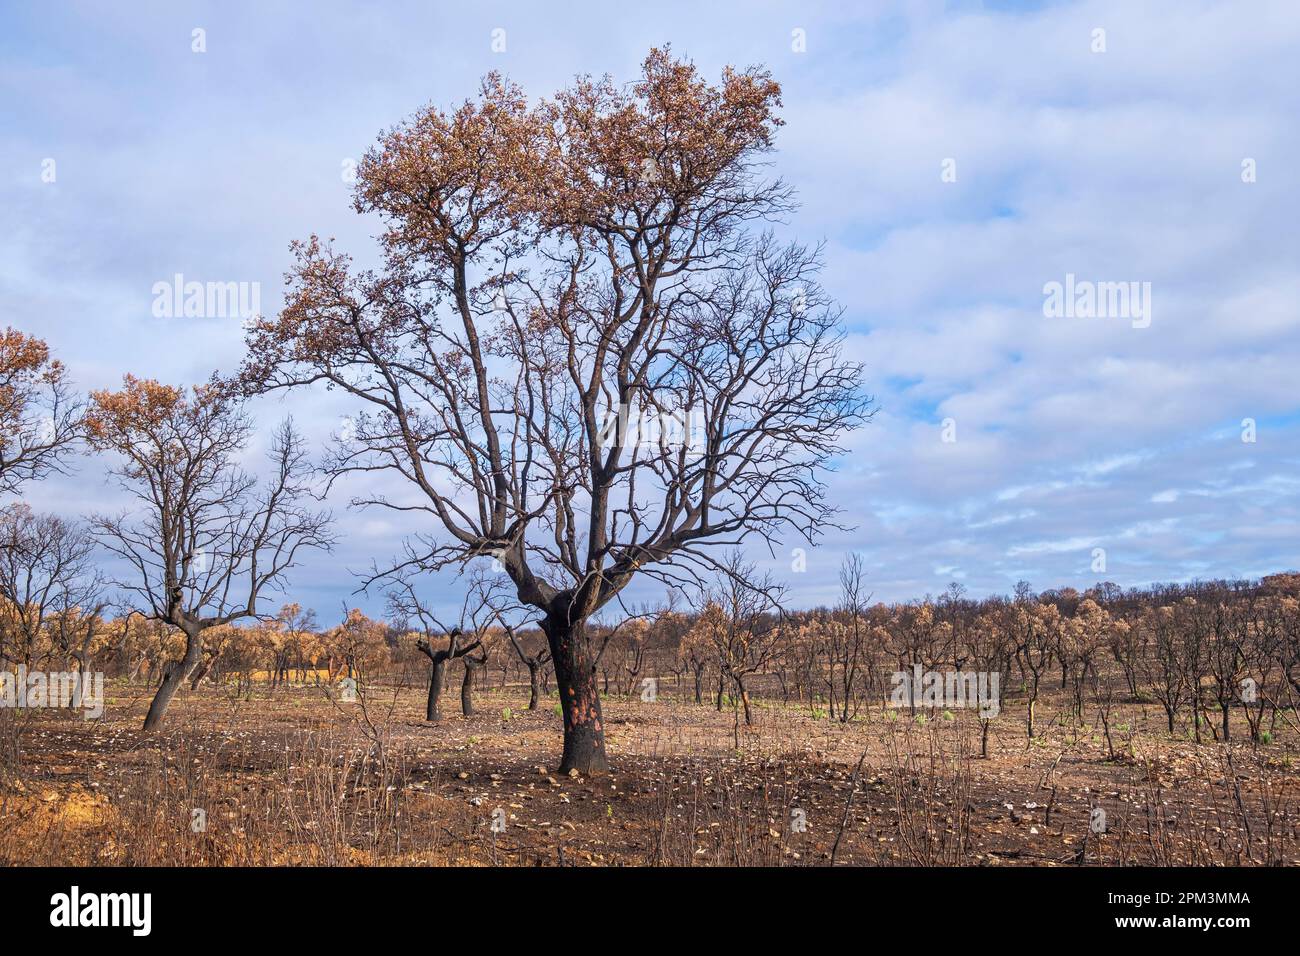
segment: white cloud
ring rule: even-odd
[[[148,314],[150,284],[173,273],[262,282],[264,308],[275,308],[289,241],[317,230],[366,260],[373,224],[351,213],[338,165],[422,103],[460,101],[488,68],[503,68],[532,92],[548,92],[579,71],[630,76],[648,46],[668,40],[713,73],[724,63],[765,61],[785,86],[786,120],[773,161],[806,203],[787,230],[805,239],[827,238],[826,284],[848,309],[847,354],[862,360],[882,413],[848,443],[851,453],[829,484],[856,532],[830,535],[803,576],[790,576],[793,600],[804,605],[833,599],[835,563],[850,548],[868,554],[877,598],[905,598],[934,588],[936,575],[964,573],[973,592],[1008,590],[1021,575],[1041,586],[1091,583],[1088,548],[1108,546],[1108,577],[1121,583],[1274,570],[1291,562],[1300,516],[1295,449],[1300,448],[1298,196],[1289,168],[1300,147],[1300,86],[1292,82],[1300,12],[1289,0],[1254,3],[1111,0],[1000,14],[960,5],[884,3],[858,15],[829,5],[801,11],[809,52],[789,52],[790,10],[670,4],[641,19],[592,5],[559,13],[522,5],[501,8],[510,54],[492,57],[482,16],[414,4],[381,18],[326,3],[308,20],[273,7],[207,9],[209,54],[188,53],[189,16],[167,7],[0,14],[9,39],[1,72],[0,203],[17,225],[0,235],[0,280],[12,323],[48,338],[83,387],[105,387],[127,370],[187,382],[239,361],[238,323],[154,321]],[[1042,285],[1070,273],[1095,280],[1152,282],[1154,311],[1150,329],[1111,320],[1050,320],[1042,315]],[[345,541],[336,556],[311,560],[296,583],[320,597],[322,613],[356,585],[348,572],[396,550],[400,528],[379,513],[346,514],[346,491],[334,497]],[[95,507],[104,492],[97,464],[86,462],[78,478],[33,491],[33,500],[74,514]],[[348,409],[340,397],[316,395],[267,405],[267,423],[290,411],[321,441]],[[43,156],[59,158],[58,185],[38,182]],[[1089,52],[1090,29],[1107,29],[1107,53]],[[1256,444],[1239,441],[1244,417],[1259,422]],[[1242,158],[1257,160],[1258,182],[1241,182]],[[940,422],[956,419],[958,441],[942,443]],[[943,159],[956,159],[957,182],[940,181]]]

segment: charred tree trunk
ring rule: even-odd
[[[534,711],[539,708],[540,690],[540,665],[536,659],[530,659],[527,663],[529,672],[530,686],[530,697],[527,709]]]
[[[437,652],[432,658],[428,687],[426,707],[426,721],[436,722],[441,719],[439,704],[444,684],[445,667],[447,656],[441,652]]]
[[[441,720],[440,703],[445,681],[445,670],[447,662],[463,654],[477,646],[477,642],[464,649],[458,646],[459,634],[458,630],[453,633],[449,648],[435,650],[428,639],[417,640],[416,648],[430,660],[430,668],[426,706],[426,722],[437,722]]]
[[[574,770],[587,775],[608,773],[603,721],[594,664],[591,660],[585,632],[586,621],[571,622],[549,614],[542,625],[548,640],[562,709],[564,736],[563,754],[559,771],[565,773]]]
[[[202,630],[186,630],[187,647],[184,657],[167,668],[159,687],[152,701],[142,729],[146,731],[155,729],[164,715],[181,684],[200,662],[203,650]]]
[[[463,716],[472,716],[474,712],[472,693],[473,684],[475,672],[486,663],[486,655],[479,657],[467,656],[463,657],[464,669],[464,674],[461,687],[461,704]]]

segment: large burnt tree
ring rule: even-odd
[[[820,478],[844,433],[871,413],[859,389],[860,367],[842,358],[839,312],[817,286],[818,251],[779,243],[767,228],[794,208],[789,188],[767,176],[764,160],[778,125],[779,87],[764,70],[727,71],[712,85],[692,66],[656,49],[630,87],[586,78],[535,107],[498,75],[485,79],[479,97],[450,113],[428,107],[385,135],[359,166],[354,206],[383,220],[381,268],[362,271],[316,236],[296,245],[285,310],[250,330],[242,382],[251,391],[325,383],[359,401],[354,432],[328,465],[334,475],[392,473],[414,486],[417,498],[362,494],[353,503],[427,513],[428,529],[410,541],[404,565],[427,572],[492,554],[525,604],[538,609],[551,649],[564,720],[563,770],[600,773],[607,765],[588,620],[642,574],[680,585],[716,563],[710,549],[756,536],[774,545],[787,531],[810,539],[835,519]]]

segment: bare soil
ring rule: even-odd
[[[1232,745],[1169,737],[1159,707],[1134,701],[1118,706],[1111,720],[1114,759],[1098,725],[1076,722],[1056,700],[1039,701],[1039,737],[1026,739],[1023,704],[1008,700],[990,727],[988,758],[980,757],[979,720],[969,711],[911,714],[879,705],[845,725],[795,703],[758,699],[752,728],[734,712],[678,699],[670,687],[654,703],[617,695],[604,700],[611,775],[592,779],[557,775],[561,730],[553,696],[534,712],[525,711],[526,687],[478,691],[476,715],[424,723],[422,688],[375,687],[359,703],[341,703],[317,686],[254,687],[249,698],[221,685],[179,695],[160,733],[140,732],[151,688],[109,681],[105,716],[95,721],[69,711],[7,712],[0,732],[10,735],[0,791],[0,863],[34,865],[831,865],[1235,865],[1300,863],[1296,735],[1252,747],[1243,720]]]

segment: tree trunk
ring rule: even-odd
[[[536,711],[539,707],[540,691],[540,667],[537,661],[535,659],[528,661],[527,665],[529,670],[530,686],[530,697],[527,709],[531,711]]]
[[[743,707],[746,725],[751,726],[753,722],[752,719],[751,704],[748,692],[741,677],[736,677],[735,681],[737,692]]]
[[[203,648],[202,631],[186,632],[187,643],[186,652],[183,659],[168,668],[151,704],[143,726],[144,731],[153,730],[162,719],[180,685],[198,664],[202,656]]]
[[[444,684],[445,662],[445,656],[433,656],[430,671],[426,709],[426,721],[435,722],[440,721],[439,703]]]
[[[474,712],[472,696],[472,689],[474,674],[478,667],[485,663],[485,660],[477,660],[466,655],[463,659],[464,667],[464,674],[461,689],[461,704],[463,716],[472,716]]]
[[[215,659],[200,664],[194,671],[190,681],[190,691],[196,690],[208,673]]]
[[[585,621],[569,622],[549,614],[542,625],[550,646],[554,671],[561,702],[564,730],[563,754],[559,770],[563,774],[576,769],[580,774],[596,775],[608,773],[603,722],[594,666],[590,661],[585,632]]]

